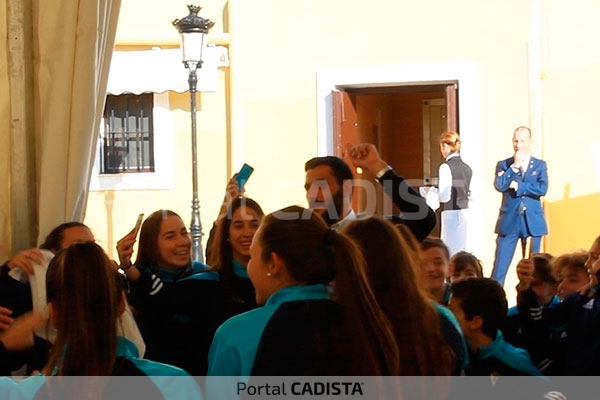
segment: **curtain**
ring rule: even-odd
[[[36,158],[39,184],[38,193],[39,242],[58,224],[68,221],[83,221],[89,183],[106,92],[107,80],[116,31],[121,0],[33,0],[34,58],[34,87],[37,154]]]

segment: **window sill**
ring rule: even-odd
[[[173,189],[172,180],[163,174],[154,172],[140,173],[128,173],[106,174],[93,174],[90,184],[90,191],[117,190],[168,190]]]

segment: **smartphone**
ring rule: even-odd
[[[134,230],[136,237],[138,233],[140,228],[143,221],[144,213],[140,213],[138,216],[135,226]]]
[[[244,164],[236,176],[236,181],[237,179],[239,189],[241,190],[244,186],[246,182],[254,171],[254,168],[249,165],[245,162]]]

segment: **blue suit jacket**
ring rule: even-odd
[[[530,156],[529,166],[523,175],[512,170],[513,157],[497,162],[496,173],[494,185],[497,190],[502,193],[502,202],[495,230],[496,234],[505,235],[519,229],[519,211],[525,206],[524,213],[529,231],[532,236],[541,236],[547,234],[547,229],[540,198],[546,194],[548,187],[548,175],[546,162]],[[518,190],[508,189],[511,181],[518,181]]]

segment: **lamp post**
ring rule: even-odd
[[[202,53],[206,33],[213,27],[214,23],[197,15],[201,8],[200,6],[188,5],[189,15],[181,19],[177,19],[172,22],[181,35],[181,45],[183,52],[183,63],[185,68],[189,70],[189,76],[188,80],[191,99],[191,124],[192,146],[192,182],[193,186],[192,215],[190,227],[190,231],[192,239],[192,260],[203,261],[203,253],[201,245],[201,239],[203,235],[200,217],[198,193],[197,158],[196,115],[196,97],[197,79],[196,70],[202,67]]]

